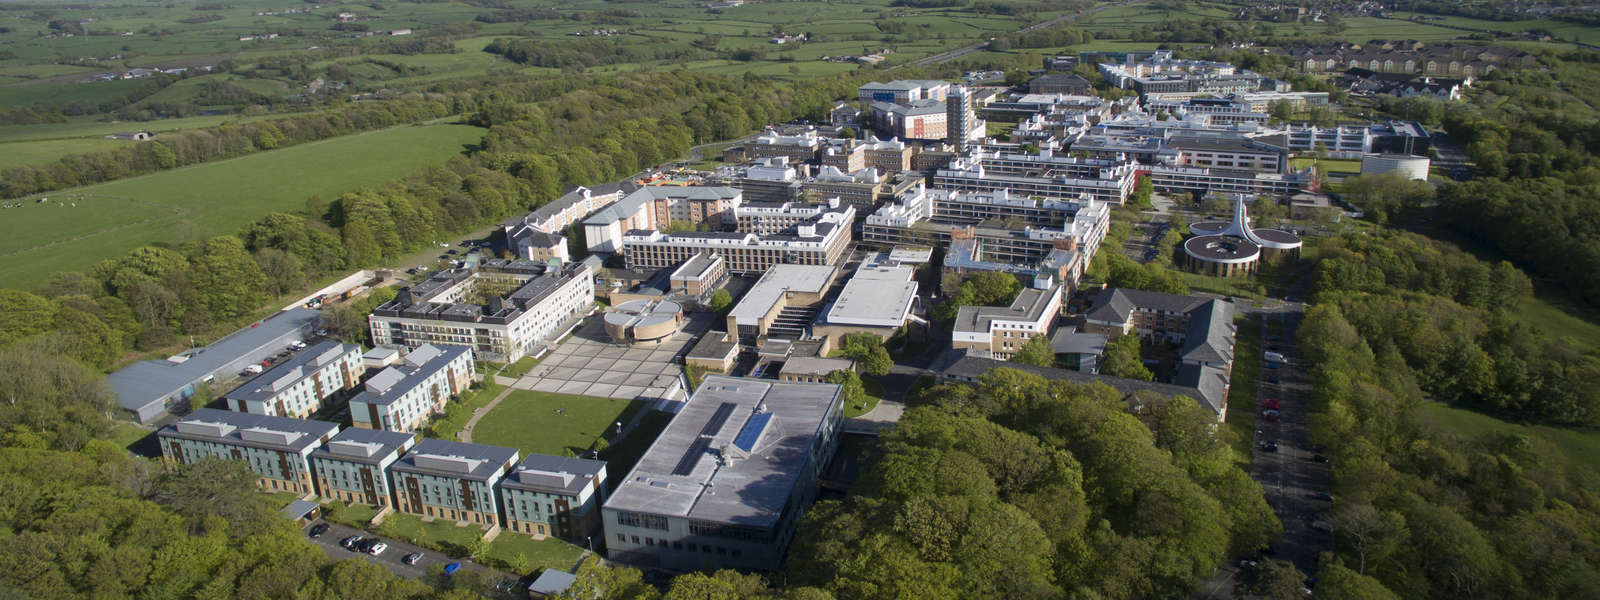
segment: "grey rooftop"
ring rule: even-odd
[[[409,472],[455,479],[465,479],[483,481],[491,479],[518,456],[518,449],[428,438],[424,438],[415,445],[410,453],[394,464],[392,469],[399,472]]]
[[[605,509],[689,518],[698,521],[771,528],[778,522],[812,446],[833,406],[840,401],[838,384],[792,383],[709,375],[605,503]],[[748,452],[735,444],[749,442]]]
[[[203,408],[191,413],[176,423],[158,430],[158,437],[228,444],[299,453],[313,446],[323,444],[322,439],[333,436],[340,428],[334,423]]]

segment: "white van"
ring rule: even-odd
[[[244,368],[243,371],[244,373],[253,375],[262,373],[264,369],[261,365],[257,364],[253,364]]]
[[[1264,353],[1264,357],[1267,362],[1285,363],[1286,361],[1282,353],[1269,351]]]

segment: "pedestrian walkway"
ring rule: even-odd
[[[461,442],[472,442],[472,431],[481,418],[490,412],[505,398],[515,389],[508,386],[485,406],[475,411],[473,415],[457,436]]]

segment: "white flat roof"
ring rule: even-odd
[[[846,285],[826,314],[826,322],[830,324],[853,325],[880,327],[898,327],[902,325],[910,312],[918,285],[912,278],[915,269],[908,267],[877,266],[873,267],[862,267]]]
[[[741,324],[754,324],[770,312],[773,306],[788,292],[807,293],[821,293],[829,283],[836,269],[834,266],[777,264],[770,267],[729,313]]]

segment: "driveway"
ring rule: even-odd
[[[1281,340],[1265,340],[1264,349],[1276,348],[1288,361],[1279,369],[1261,369],[1258,398],[1277,398],[1280,403],[1280,421],[1269,422],[1259,417],[1260,406],[1247,407],[1258,414],[1250,474],[1261,484],[1269,504],[1275,509],[1284,528],[1283,535],[1274,546],[1276,557],[1293,562],[1302,572],[1314,577],[1319,553],[1331,548],[1332,537],[1309,527],[1313,521],[1324,519],[1332,503],[1314,499],[1313,494],[1330,491],[1331,476],[1327,464],[1312,460],[1319,454],[1310,443],[1308,417],[1311,406],[1311,384],[1304,370],[1305,363],[1295,342],[1295,335],[1302,316],[1295,305],[1284,305],[1280,311],[1255,313],[1248,317],[1262,319],[1264,324],[1278,320],[1283,326]],[[1277,443],[1277,452],[1264,452],[1259,444],[1265,441]],[[1240,357],[1240,360],[1262,360],[1262,357]],[[1266,379],[1276,375],[1279,383],[1271,383]]]

